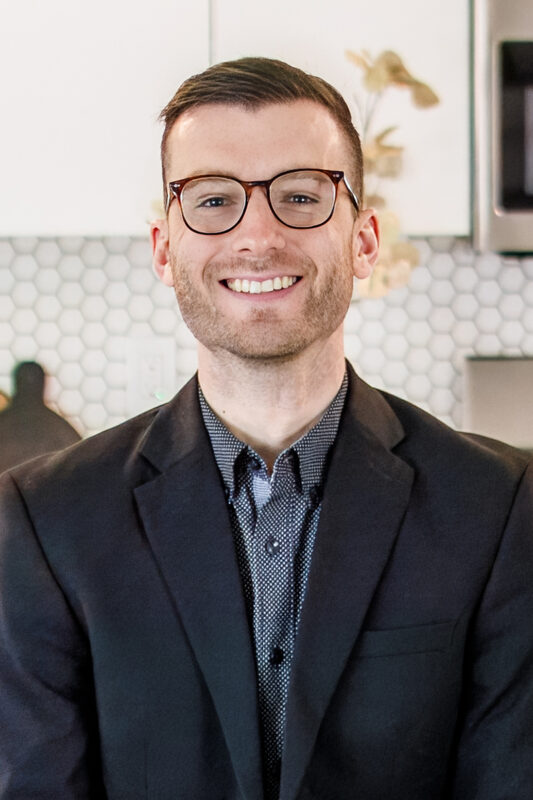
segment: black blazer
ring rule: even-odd
[[[3,476],[0,509],[0,798],[64,800],[262,800],[261,758],[253,651],[223,489],[200,413],[194,379],[172,402],[52,456],[42,458]],[[372,389],[354,376],[330,464],[289,689],[281,800],[528,800],[533,797],[533,482],[527,458],[509,447],[457,434],[413,406]]]

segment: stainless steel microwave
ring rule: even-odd
[[[533,0],[473,0],[473,20],[474,42],[473,52],[474,100],[474,242],[477,249],[514,253],[533,253]]]

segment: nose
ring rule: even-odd
[[[262,256],[273,250],[283,249],[285,245],[285,239],[284,226],[275,217],[270,208],[264,187],[255,186],[252,190],[248,204],[244,215],[240,222],[233,231],[233,241],[232,245],[234,252],[245,255]]]

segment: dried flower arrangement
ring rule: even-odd
[[[404,147],[390,143],[389,138],[398,126],[390,126],[374,134],[375,112],[385,93],[393,88],[408,90],[413,105],[420,109],[427,109],[439,103],[438,97],[428,85],[413,77],[395,52],[386,49],[373,60],[367,51],[356,52],[346,51],[346,58],[362,71],[362,85],[365,96],[353,96],[359,118],[358,123],[362,141],[365,175],[365,189],[366,205],[373,207],[378,211],[381,235],[380,257],[371,277],[357,283],[354,298],[382,296],[391,290],[406,284],[412,269],[419,263],[418,249],[409,242],[400,238],[400,227],[398,218],[387,206],[385,198],[380,193],[380,178],[397,178],[401,173]]]

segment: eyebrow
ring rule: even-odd
[[[186,176],[188,178],[204,176],[211,176],[233,178],[237,177],[225,170],[194,170]]]

